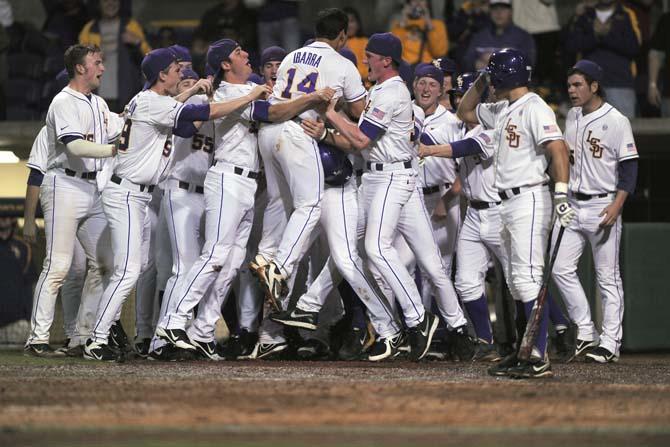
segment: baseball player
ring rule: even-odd
[[[607,363],[618,361],[622,337],[622,320],[624,307],[623,290],[619,266],[619,250],[622,228],[621,212],[626,198],[634,192],[637,175],[638,155],[629,120],[606,101],[602,85],[603,72],[600,66],[588,60],[580,60],[568,73],[568,93],[574,107],[569,111],[566,120],[565,138],[570,150],[570,164],[569,202],[578,215],[565,230],[552,273],[553,278],[565,302],[570,317],[577,326],[577,339],[575,355],[585,355],[588,362]],[[602,302],[602,331],[599,337],[591,318],[588,302],[576,272],[578,263],[587,241],[591,245]]]
[[[181,349],[195,349],[204,357],[213,360],[220,360],[214,337],[214,327],[221,314],[221,308],[231,282],[245,259],[247,243],[253,219],[253,209],[259,166],[258,145],[256,137],[257,121],[278,121],[288,119],[331,98],[333,90],[325,89],[296,99],[271,105],[265,101],[257,101],[247,107],[216,122],[214,133],[216,136],[214,162],[205,179],[205,206],[207,214],[204,246],[200,257],[188,272],[173,305],[168,306],[168,312],[156,329],[156,335]],[[214,78],[222,80],[215,94],[217,100],[238,100],[256,90],[269,91],[268,87],[246,82],[251,71],[247,53],[232,39],[223,39],[210,46],[207,55],[208,64],[217,68]],[[198,309],[198,314],[186,334],[185,327],[189,312],[204,298]],[[215,291],[205,297],[207,291],[218,277],[221,278],[214,285]]]
[[[173,136],[173,154],[167,178],[161,183],[163,195],[158,216],[159,224],[164,222],[171,265],[169,269],[171,273],[164,283],[157,284],[159,292],[157,297],[160,309],[158,316],[159,320],[164,316],[170,301],[180,288],[180,282],[198,257],[204,240],[204,176],[212,162],[213,146],[213,124],[208,122],[202,124],[194,135],[187,137]],[[166,343],[157,339],[150,346],[146,339],[150,341],[155,330],[152,303],[145,311],[147,321],[144,325],[140,355],[146,356],[155,351],[154,358],[163,359],[166,354],[162,348]],[[181,79],[177,85],[177,93],[180,94],[195,86],[200,77],[190,68],[181,68]],[[206,104],[208,100],[206,95],[193,95],[184,104]],[[156,266],[160,265],[157,258]],[[157,234],[161,229],[156,229]],[[138,327],[138,339],[140,334]]]
[[[524,303],[526,315],[530,314],[541,286],[545,254],[551,221],[552,207],[546,170],[550,167],[555,184],[555,211],[560,224],[567,227],[574,216],[574,212],[567,200],[568,153],[553,112],[540,97],[528,90],[527,86],[530,80],[530,68],[523,53],[514,49],[503,49],[492,54],[487,70],[494,93],[499,101],[495,103],[479,103],[488,84],[486,75],[480,76],[462,98],[457,114],[463,121],[473,124],[481,123],[483,128],[493,130],[448,145],[428,147],[421,155],[440,154],[457,158],[469,155],[492,156],[495,175],[495,186],[501,199],[500,210],[503,246],[507,262],[505,266],[509,285],[515,299]],[[521,362],[514,353],[489,370],[492,375],[507,375],[519,378],[552,377],[551,365],[546,354],[547,326],[547,307],[545,307],[539,333],[530,360]]]
[[[460,222],[460,201],[458,193],[460,185],[456,172],[456,165],[453,160],[433,157],[425,160],[419,168],[419,178],[422,188],[425,206],[430,216],[434,214],[439,202],[443,202],[447,218],[443,221],[433,222],[436,239],[440,232],[446,233],[446,239],[441,250],[448,280],[446,292],[450,300],[457,300],[456,292],[451,281],[452,264]],[[415,107],[420,107],[425,115],[423,125],[421,139],[439,142],[457,141],[464,135],[463,126],[459,126],[456,116],[438,102],[445,94],[441,87],[444,85],[444,73],[432,64],[419,64],[416,69],[413,86],[415,94]],[[426,275],[422,275],[422,294],[424,305],[429,307],[432,302],[433,288]]]
[[[193,123],[222,117],[244,106],[264,93],[264,88],[260,87],[244,97],[227,103],[195,104],[185,105],[181,102],[202,91],[211,92],[211,83],[207,80],[199,80],[194,87],[176,96],[176,88],[181,78],[180,67],[173,52],[164,47],[148,53],[142,63],[142,71],[147,80],[144,90],[137,94],[127,106],[127,116],[119,143],[119,151],[112,176],[102,195],[104,209],[110,227],[114,260],[114,271],[100,301],[92,336],[87,342],[83,353],[86,359],[109,361],[116,360],[117,354],[106,344],[109,330],[124,301],[134,286],[142,269],[143,256],[141,242],[147,207],[156,184],[165,177],[172,153],[172,134],[191,137],[198,129]]]
[[[442,57],[432,61],[433,65],[441,70],[444,76],[443,83],[443,90],[444,94],[440,97],[440,105],[441,105],[448,110],[455,111],[454,109],[448,93],[453,87],[453,82],[454,76],[458,71],[456,62],[450,58]]]
[[[264,82],[273,88],[277,78],[277,74],[281,63],[287,54],[286,50],[278,46],[272,46],[272,47],[265,48],[261,54],[261,72]]]
[[[318,116],[313,110],[302,114],[293,121],[262,126],[259,133],[259,145],[265,169],[270,209],[275,201],[288,200],[293,209],[284,227],[264,217],[263,237],[259,245],[259,252],[250,266],[259,279],[269,301],[275,310],[281,310],[280,300],[288,293],[287,280],[291,277],[296,264],[305,254],[312,231],[319,222],[324,184],[323,173],[316,141],[305,133],[298,123],[302,119],[314,119]],[[362,112],[366,93],[356,69],[338,51],[346,44],[347,15],[339,9],[326,9],[319,13],[315,27],[316,41],[288,54],[280,65],[271,101],[280,102],[305,95],[323,87],[332,87],[348,104],[349,109],[355,117]],[[287,191],[290,197],[282,198],[282,191]]]
[[[117,115],[110,113],[104,100],[90,92],[98,88],[104,69],[100,49],[92,46],[73,45],[65,52],[64,60],[70,82],[53,100],[47,113],[46,126],[49,158],[47,162],[47,171],[40,186],[40,199],[44,213],[46,237],[46,255],[41,273],[35,291],[31,321],[31,331],[25,346],[25,353],[41,356],[53,354],[48,344],[49,332],[53,319],[57,294],[70,268],[76,238],[81,242],[89,262],[89,270],[102,268],[107,265],[104,258],[106,244],[102,236],[107,224],[100,203],[99,183],[104,182],[98,175],[105,163],[104,159],[112,156],[115,147],[108,143],[118,137],[120,130]],[[102,289],[101,275],[95,274],[90,277],[90,294],[98,300]]]
[[[367,63],[370,69],[369,79],[378,83],[372,90],[364,113],[361,117],[358,126],[339,115],[332,104],[325,115],[341,135],[332,134],[334,139],[348,141],[353,150],[369,149],[366,163],[368,170],[363,176],[363,205],[366,211],[365,249],[370,262],[393,292],[401,307],[410,337],[410,358],[417,361],[425,356],[439,320],[424,308],[419,292],[411,276],[399,258],[393,244],[396,232],[401,232],[414,253],[421,268],[430,278],[436,288],[438,306],[447,323],[466,338],[466,320],[457,302],[446,295],[447,279],[441,256],[433,235],[430,217],[426,211],[417,177],[415,140],[419,137],[409,92],[398,74],[398,67],[401,62],[402,46],[398,38],[389,33],[374,34],[369,40],[366,49]],[[417,121],[423,121],[423,116],[419,116]]]

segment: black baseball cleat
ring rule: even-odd
[[[122,325],[120,320],[117,320],[110,328],[108,340],[108,344],[110,348],[117,349],[120,351],[130,351],[130,344],[126,333]]]
[[[359,360],[365,351],[371,347],[371,343],[374,343],[374,339],[371,336],[367,328],[362,328],[354,327],[347,332],[338,353],[338,360],[348,361]]]
[[[223,347],[222,352],[225,359],[234,360],[249,356],[254,349],[257,341],[258,341],[258,332],[250,332],[245,329],[241,329],[239,332],[231,336]]]
[[[501,360],[501,357],[496,348],[496,345],[492,343],[488,343],[486,340],[479,339],[475,347],[475,351],[471,361],[476,362],[496,362]]]
[[[330,355],[330,351],[329,347],[325,343],[318,339],[314,338],[310,338],[305,341],[302,345],[298,347],[297,352],[297,356],[302,360],[323,360],[327,359]]]
[[[409,358],[413,361],[419,361],[425,356],[430,346],[434,334],[438,326],[439,322],[438,318],[430,312],[425,311],[423,320],[416,326],[408,330],[410,345],[410,351]]]
[[[492,376],[501,377],[509,375],[511,369],[515,367],[519,364],[519,360],[517,356],[516,352],[514,352],[501,360],[501,361],[487,370],[488,374]]]
[[[314,331],[317,329],[318,321],[318,312],[305,311],[295,307],[287,311],[277,312],[270,315],[271,320],[286,326],[300,328]]]
[[[576,359],[584,358],[586,354],[587,354],[598,346],[598,341],[589,341],[577,339],[574,351],[572,355],[566,357],[564,362],[568,363]]]
[[[568,328],[562,329],[556,331],[556,335],[553,341],[556,356],[559,361],[564,361],[570,357],[572,352],[568,341]]]
[[[378,338],[372,346],[368,354],[368,360],[372,362],[376,362],[395,357],[397,356],[399,352],[398,348],[404,343],[404,334],[401,332],[391,337]]]
[[[99,343],[89,339],[86,343],[84,349],[83,358],[88,360],[107,361],[115,361],[119,360],[119,355],[117,352],[110,348],[108,344]]]
[[[183,329],[165,329],[158,326],[156,329],[156,335],[160,338],[170,343],[178,348],[189,350],[195,350],[196,348],[191,344],[189,339],[186,333]]]
[[[262,343],[258,341],[254,349],[249,356],[243,357],[241,358],[250,359],[270,359],[275,358],[281,353],[288,348],[288,342],[270,343]]]
[[[460,326],[452,331],[453,351],[455,358],[461,361],[471,361],[474,355],[475,349],[475,344],[471,337],[468,334],[467,325]]]
[[[544,360],[540,359],[533,359],[529,361],[520,361],[517,365],[510,368],[507,375],[516,379],[529,379],[548,378],[553,377],[553,373],[551,369],[551,365],[547,357]]]
[[[30,356],[46,358],[59,357],[64,357],[66,354],[55,351],[46,343],[38,343],[34,344],[29,344],[24,347],[24,356]]]
[[[149,354],[150,346],[151,342],[151,338],[144,338],[139,341],[137,341],[134,345],[134,349],[137,355],[142,358],[147,358]]]
[[[224,360],[224,358],[219,354],[217,349],[217,345],[215,341],[207,342],[200,341],[191,339],[190,342],[195,348],[198,355],[203,358],[207,360],[218,361]]]
[[[84,345],[76,345],[76,346],[69,348],[65,353],[67,357],[82,358],[84,353]]]
[[[601,346],[600,345],[586,354],[585,359],[586,363],[599,363],[603,364],[608,363],[615,363],[619,361],[619,357],[614,354],[607,349]]]
[[[282,308],[281,303],[282,298],[287,295],[289,291],[286,279],[279,268],[274,262],[271,262],[263,268],[260,282],[265,294],[266,299],[272,308],[277,312],[281,312]],[[262,279],[264,276],[265,280]]]
[[[148,360],[159,361],[165,361],[172,362],[194,360],[195,358],[195,351],[180,349],[168,343],[161,347],[157,348],[149,353]]]
[[[61,355],[66,356],[69,348],[70,340],[69,338],[66,338],[62,346],[54,351],[54,352],[58,354],[63,354]]]

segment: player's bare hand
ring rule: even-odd
[[[272,92],[272,88],[265,84],[261,85],[259,85],[255,86],[249,94],[253,101],[254,100],[267,97],[268,96],[273,93]]]
[[[424,145],[423,143],[419,143],[418,152],[418,156],[422,159],[426,157],[428,157],[432,155],[431,147],[429,146]]]
[[[333,98],[336,92],[335,90],[329,87],[328,87],[321,89],[314,92],[315,96],[322,102],[326,102],[324,103],[330,102]]]
[[[622,210],[622,205],[615,201],[606,206],[598,216],[604,216],[604,218],[599,225],[601,227],[605,227],[612,226],[617,220]]]
[[[33,244],[36,242],[36,238],[37,230],[36,225],[34,219],[25,219],[23,229],[23,237],[26,242]]]
[[[657,85],[655,84],[649,84],[648,89],[647,96],[649,103],[658,108],[662,107],[661,106],[661,95]]]
[[[307,119],[303,119],[301,122],[301,126],[306,134],[313,138],[319,140],[322,136],[325,130],[325,123],[319,119],[315,120]]]
[[[203,93],[209,96],[211,95],[213,91],[213,87],[212,82],[208,79],[199,79],[193,87],[192,87],[196,93],[194,94]]]

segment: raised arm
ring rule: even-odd
[[[457,117],[464,122],[472,124],[478,124],[478,119],[476,113],[476,108],[480,101],[488,85],[488,76],[484,73],[477,78],[477,79],[464,95],[457,109]]]
[[[272,122],[279,122],[288,120],[303,112],[323,103],[328,103],[333,97],[335,93],[334,89],[328,87],[323,89],[301,96],[291,100],[279,102],[269,105],[267,119]]]

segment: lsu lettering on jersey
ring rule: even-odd
[[[450,112],[443,105],[439,105],[434,113],[425,117],[422,130],[421,139],[427,144],[445,144],[462,139],[465,132],[465,126]],[[456,163],[454,159],[439,157],[427,157],[419,168],[419,177],[423,187],[441,185],[446,183],[453,184],[456,178]]]
[[[511,104],[507,101],[479,104],[475,110],[479,121],[485,129],[494,129],[494,153],[495,187],[499,190],[506,190],[516,187],[537,185],[549,181],[547,173],[548,162],[543,144],[552,140],[563,139],[562,134],[553,111],[537,94],[529,92]]]
[[[497,190],[494,187],[495,175],[493,167],[493,158],[488,158],[478,155],[456,158],[463,193],[469,201],[494,202],[498,202],[501,200]],[[493,140],[492,136],[493,130],[486,131],[479,125],[466,132],[464,138],[473,138],[479,142],[480,146],[490,146]]]
[[[85,95],[66,86],[54,98],[47,112],[46,121],[49,145],[54,145],[54,150],[49,152],[49,158],[47,164],[48,169],[57,168],[67,168],[80,172],[101,171],[105,163],[105,159],[84,158],[75,156],[67,152],[66,148],[61,139],[69,136],[78,137],[100,144],[106,144],[118,138],[121,131],[121,121],[117,114],[111,114],[105,100],[94,94]]]
[[[253,101],[251,104],[216,121],[214,130],[215,134],[215,153],[214,158],[219,161],[246,168],[257,172],[260,167],[257,136],[259,123],[254,113],[255,109]],[[214,96],[215,101],[229,101],[249,94],[256,84],[249,82],[245,84],[233,84],[222,81]]]
[[[194,136],[190,138],[183,138],[176,135],[173,136],[173,152],[171,166],[168,178],[194,184],[199,186],[203,186],[206,173],[212,163],[214,144],[214,126],[212,122],[204,122]],[[194,95],[183,104],[204,104],[209,101],[205,95]]]
[[[565,138],[570,151],[570,173],[569,190],[591,195],[617,191],[618,171],[617,166],[619,162],[639,157],[629,120],[615,108],[606,102],[601,107],[584,116],[580,107],[570,109],[566,118]]]
[[[274,87],[272,102],[291,99],[326,87],[330,87],[336,90],[336,97],[343,97],[346,102],[354,102],[366,96],[366,91],[362,83],[360,75],[353,63],[341,55],[326,43],[317,41],[290,53],[284,58],[277,73],[277,80]],[[300,115],[303,118],[317,119],[318,115],[315,111],[309,110]]]
[[[417,137],[415,126],[415,115],[410,94],[403,80],[397,75],[372,88],[364,111],[359,120],[359,127],[365,132],[365,126],[372,126],[383,132],[380,137],[373,141],[366,155],[368,161],[382,163],[392,163],[413,160],[417,155],[415,141]],[[419,108],[416,112],[422,114],[416,118],[420,122],[424,120],[423,111]]]
[[[171,97],[160,95],[151,90],[144,90],[136,95],[130,102],[127,108],[128,114],[124,125],[114,170],[117,175],[136,184],[144,184],[155,185],[165,178],[172,153],[172,132],[177,123],[181,111],[184,105]]]

